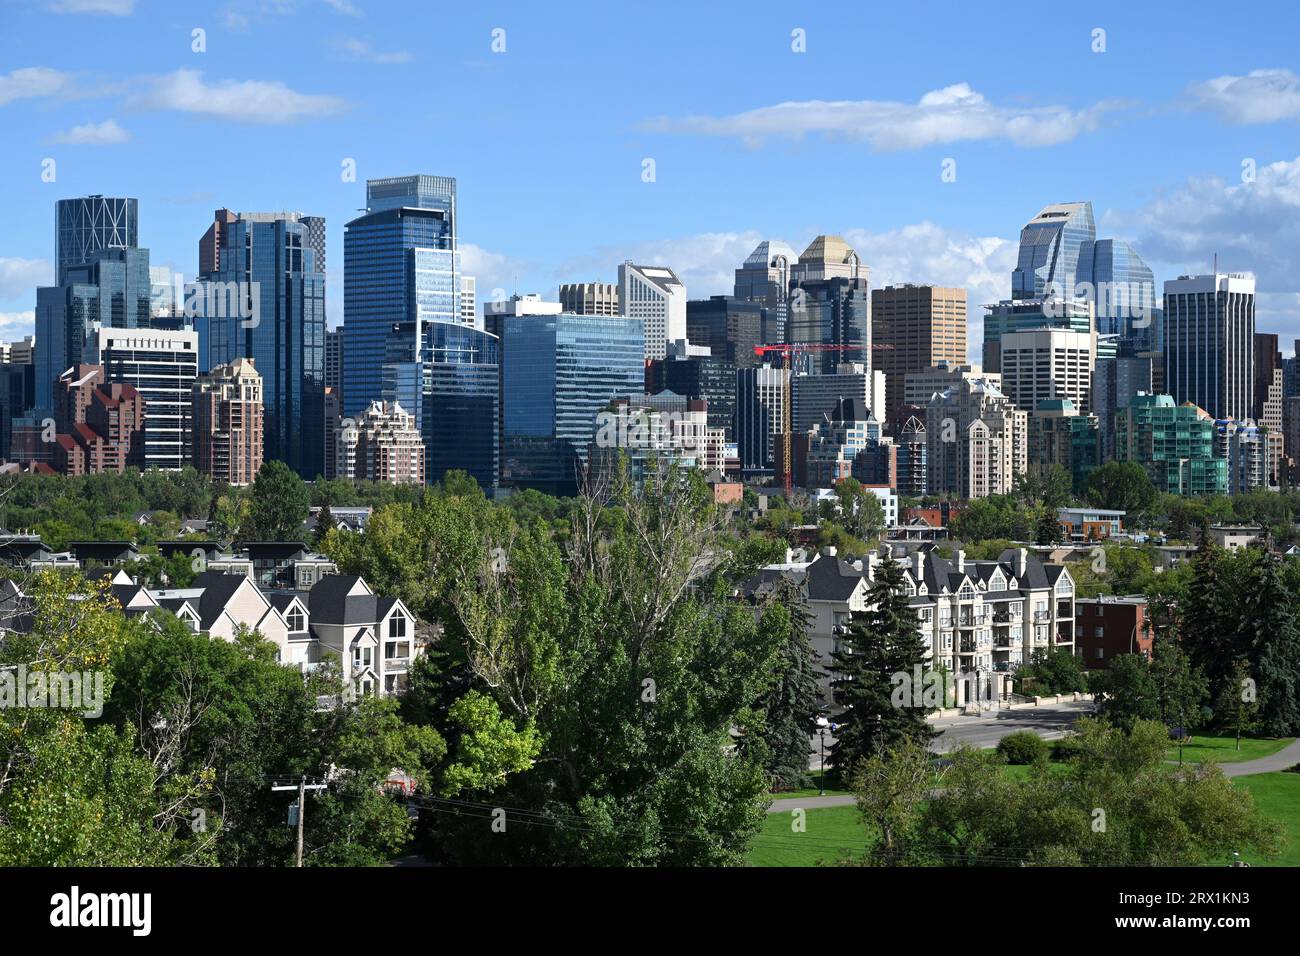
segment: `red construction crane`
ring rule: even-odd
[[[893,350],[893,344],[842,344],[806,343],[786,343],[773,345],[760,345],[753,347],[756,357],[764,358],[773,353],[779,353],[783,359],[782,367],[786,374],[787,392],[782,402],[782,460],[785,496],[788,504],[793,489],[792,446],[792,383],[789,376],[792,355],[798,354],[871,350]]]

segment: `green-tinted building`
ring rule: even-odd
[[[1215,423],[1205,411],[1190,403],[1178,405],[1170,395],[1139,392],[1131,401],[1129,407],[1116,411],[1116,460],[1134,461],[1144,466],[1159,491],[1183,495],[1225,494],[1227,490],[1227,461],[1215,455]]]
[[[1028,462],[1031,471],[1044,470],[1054,465],[1059,465],[1070,473],[1075,491],[1080,492],[1086,485],[1089,473],[1101,464],[1101,432],[1097,416],[1080,414],[1071,399],[1059,398],[1041,400],[1028,420]]]

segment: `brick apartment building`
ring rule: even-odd
[[[1123,654],[1135,653],[1150,658],[1153,643],[1147,598],[1142,595],[1127,596],[1104,596],[1093,598],[1077,598],[1075,602],[1076,623],[1075,634],[1077,651],[1085,668],[1092,670],[1106,669],[1113,658]]]

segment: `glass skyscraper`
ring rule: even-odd
[[[521,488],[534,488],[556,496],[576,494],[580,472],[585,467],[589,445],[597,432],[597,416],[615,397],[644,393],[644,330],[642,321],[620,316],[561,315],[508,315],[501,318],[503,357],[503,446],[502,483]]]
[[[109,250],[135,249],[138,245],[138,200],[131,198],[117,198],[93,195],[56,201],[56,284],[63,285],[69,267],[94,262],[102,251]]]
[[[1125,340],[1132,340],[1135,348],[1145,351],[1158,351],[1160,347],[1159,323],[1162,313],[1158,310],[1153,272],[1128,243],[1119,240],[1103,239],[1095,242],[1092,249],[1091,281],[1095,290],[1097,332],[1102,335],[1115,335]]]
[[[455,224],[456,186],[455,178],[418,175],[367,181],[367,213],[347,223],[344,241],[345,263],[343,377],[344,414],[354,415],[382,397],[383,367],[389,353],[387,340],[396,328],[409,337],[408,351],[417,355],[424,345],[424,328],[430,323],[461,321],[461,288]]]
[[[1090,201],[1048,205],[1022,229],[1017,265],[1012,276],[1012,300],[1034,299],[1051,296],[1074,299],[1076,283],[1091,281],[1091,248],[1096,236],[1094,217]]]
[[[324,473],[325,429],[324,391],[325,305],[325,274],[317,263],[316,241],[323,228],[314,225],[318,217],[256,213],[241,214],[224,228],[219,268],[200,277],[199,290],[213,288],[212,283],[236,283],[250,310],[223,309],[220,315],[206,313],[195,320],[201,337],[200,352],[208,368],[251,357],[263,379],[265,458],[283,461],[307,480]],[[207,296],[206,303],[225,297]]]

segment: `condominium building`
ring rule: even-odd
[[[1095,415],[1081,413],[1068,398],[1041,400],[1028,419],[1028,462],[1030,472],[1041,472],[1058,465],[1070,474],[1073,488],[1079,493],[1085,488],[1089,474],[1103,462],[1100,424]]]
[[[559,301],[563,311],[570,314],[587,315],[616,316],[622,314],[620,307],[619,285],[612,283],[590,282],[563,284],[559,286]]]
[[[664,359],[668,342],[687,338],[686,309],[687,295],[685,286],[671,269],[663,266],[641,266],[628,261],[619,266],[619,302],[624,315],[642,321],[645,347],[644,357],[647,361]]]
[[[830,412],[824,415],[821,422],[812,426],[808,434],[808,447],[805,460],[807,486],[811,488],[832,488],[841,480],[851,476],[857,456],[873,443],[879,444],[884,435],[881,423],[874,417],[864,401],[858,397],[846,397],[838,402]]]
[[[1255,410],[1255,279],[1246,275],[1218,273],[1213,275],[1185,276],[1165,282],[1165,389],[1177,403],[1189,402],[1205,410],[1214,419],[1251,419]]]
[[[124,472],[127,467],[140,467],[144,456],[145,401],[133,385],[105,382],[103,367],[83,364],[69,369],[60,377],[55,397],[55,413],[59,428],[51,449],[51,465],[56,471],[70,475],[105,472]]]
[[[927,405],[935,393],[943,391],[966,379],[981,379],[1001,388],[1001,378],[1000,374],[984,372],[980,365],[961,362],[952,362],[944,360],[936,363],[933,367],[905,373],[903,389],[903,405],[922,407]],[[892,408],[889,415],[896,420],[899,408]],[[897,420],[905,421],[907,416]]]
[[[1257,488],[1268,487],[1273,481],[1273,475],[1269,444],[1270,434],[1253,421],[1228,419],[1215,421],[1215,455],[1226,462],[1228,494],[1237,494]]]
[[[910,374],[930,369],[941,364],[961,365],[967,358],[967,289],[929,285],[903,284],[874,289],[871,294],[872,343],[877,347],[873,354],[873,367],[882,371],[886,379],[886,406],[874,410],[883,419],[894,414],[900,405],[917,403],[906,395],[907,381]]]
[[[1133,461],[1143,465],[1158,490],[1172,494],[1189,495],[1224,494],[1228,488],[1226,460],[1215,453],[1215,420],[1202,409],[1190,403],[1177,404],[1171,395],[1139,393],[1130,403],[1129,407],[1116,413],[1116,460]]]
[[[423,484],[425,480],[425,449],[414,418],[399,405],[373,401],[362,414],[342,421],[336,437],[336,475],[343,478],[400,484]]]
[[[1027,468],[1027,414],[1018,408],[992,383],[981,379],[969,379],[935,395],[926,408],[927,463],[927,487],[930,494],[947,492],[965,498],[978,498],[993,494],[1010,494],[1016,476]]]
[[[194,466],[216,482],[239,486],[251,484],[261,469],[264,451],[263,382],[252,360],[240,357],[231,363],[217,366],[195,382],[192,396],[193,408]]]
[[[886,402],[887,381],[883,372],[874,369],[870,371],[861,363],[839,363],[830,374],[797,374],[791,378],[792,398],[792,427],[795,434],[805,433],[814,426],[825,421],[842,400],[859,399],[878,421],[883,421]]]

